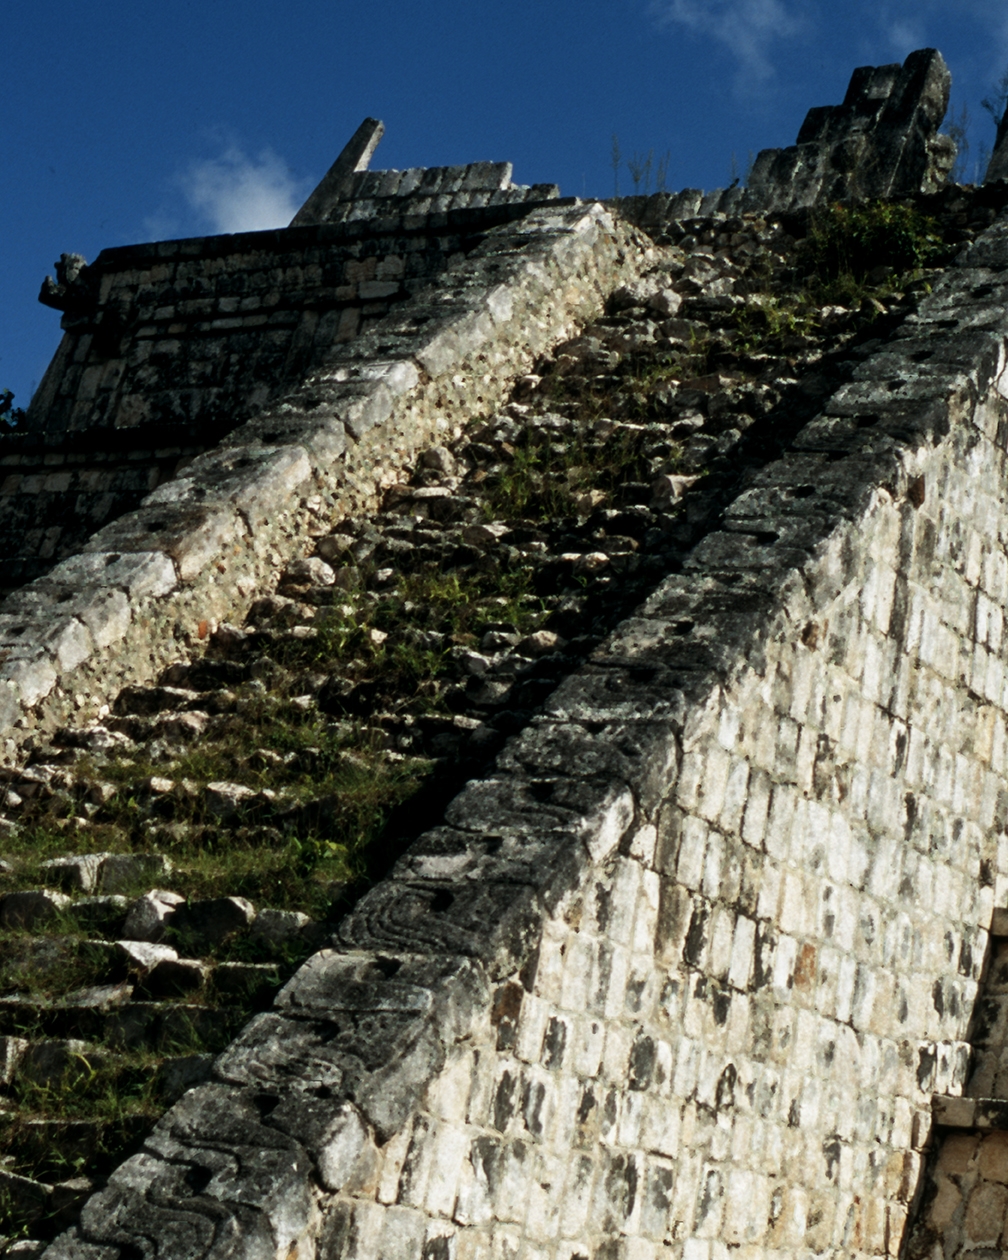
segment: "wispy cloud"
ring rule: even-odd
[[[302,182],[295,179],[284,161],[270,149],[264,149],[255,157],[248,156],[240,147],[231,144],[218,157],[193,161],[179,179],[180,185],[189,205],[205,219],[213,231],[224,233],[261,230],[286,225],[297,211],[307,191]]]
[[[736,60],[738,71],[736,87],[742,91],[751,90],[766,84],[775,74],[773,51],[776,42],[796,36],[802,28],[804,22],[781,0],[656,0],[655,11],[663,22],[680,25],[699,35],[709,37],[724,45]]]
[[[927,37],[921,25],[912,20],[898,19],[886,23],[885,30],[887,40],[893,52],[903,59],[912,51],[926,45]]]
[[[1008,55],[1008,11],[1003,0],[876,0],[871,4],[865,4],[865,16],[872,18],[891,49],[897,55],[904,56],[915,48],[945,44],[952,26],[982,36],[982,43],[975,45],[974,58],[977,64],[987,60],[1000,66]]]

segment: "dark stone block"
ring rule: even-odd
[[[761,151],[755,162],[744,203],[746,208],[791,211],[826,201],[908,196],[941,188],[955,160],[955,143],[938,131],[947,109],[951,78],[941,54],[930,48],[912,53],[902,66],[862,67],[854,72],[843,105],[818,107],[809,111],[792,148]]]

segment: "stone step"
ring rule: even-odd
[[[0,1260],[38,1260],[49,1244],[41,1239],[20,1239],[5,1242],[4,1238],[0,1235]]]
[[[88,1177],[77,1177],[50,1183],[19,1175],[6,1169],[0,1168],[0,1201],[6,1202],[8,1215],[0,1221],[0,1229],[20,1231],[44,1220],[47,1233],[62,1230],[74,1222],[84,1201],[99,1187],[99,1183]],[[36,1244],[37,1250],[26,1240],[20,1243],[12,1241],[0,1251],[0,1255],[11,1260],[33,1260],[41,1251],[44,1244]],[[0,1249],[4,1240],[0,1235]]]
[[[54,1186],[0,1168],[0,1199],[5,1201],[7,1218],[3,1222],[3,1229],[21,1230],[41,1220],[47,1213]]]
[[[124,1153],[138,1142],[151,1128],[152,1116],[147,1108],[126,1115],[90,1117],[70,1116],[41,1116],[10,1113],[0,1121],[0,1151],[13,1159],[15,1168],[25,1175],[45,1183],[55,1183],[64,1179],[70,1170],[85,1170],[89,1176],[106,1176],[121,1160]]]
[[[232,1022],[226,1010],[200,1003],[141,1001],[131,1001],[132,986],[106,986],[107,992],[96,992],[90,1001],[47,1001],[35,998],[9,997],[0,1000],[0,1036],[70,1038],[102,1043],[117,1051],[142,1048],[162,1050],[199,1043],[215,1046],[227,1039]]]
[[[993,910],[990,932],[990,936],[994,938],[1008,938],[1008,908],[1002,908],[1000,907]]]
[[[946,1128],[972,1130],[976,1129],[1008,1131],[1008,1099],[955,1097],[936,1093],[932,1098],[932,1113],[935,1124]]]

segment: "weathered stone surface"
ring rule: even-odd
[[[44,865],[47,881],[67,891],[92,891],[97,883],[99,869],[107,854],[90,854],[49,860]]]
[[[144,973],[151,971],[161,962],[167,959],[174,960],[178,958],[177,952],[168,945],[140,940],[124,940],[118,943],[118,947],[131,969]]]
[[[279,943],[293,938],[310,923],[309,916],[301,912],[282,910],[263,906],[257,913],[250,930],[252,936]]]
[[[903,66],[862,67],[854,72],[843,105],[811,109],[801,129],[795,146],[782,150],[763,150],[757,157],[750,179],[746,200],[752,206],[780,212],[831,200],[905,196],[937,190],[944,182],[955,161],[955,142],[937,132],[947,110],[951,78],[941,54],[931,48],[910,54]]]
[[[246,931],[255,918],[255,909],[247,899],[239,896],[190,901],[179,905],[172,916],[170,927],[174,938],[186,943],[186,948],[192,948],[201,953],[224,941],[235,933]]]
[[[355,173],[367,170],[372,156],[384,132],[384,124],[377,120],[366,118],[330,168],[326,175],[291,221],[291,227],[323,222],[336,203],[347,198],[351,190]]]
[[[241,784],[220,781],[208,784],[206,791],[206,805],[210,812],[224,818],[232,817],[240,811],[243,805],[251,801],[256,795],[255,790]]]
[[[729,1248],[767,1255],[890,1255],[898,1246],[919,1178],[933,1090],[963,1088],[966,1028],[978,988],[993,904],[1008,888],[1002,845],[1004,705],[1000,659],[1006,570],[1001,552],[1005,414],[1003,312],[975,296],[1005,258],[1002,224],[920,304],[915,327],[896,332],[779,458],[750,480],[685,564],[565,682],[504,752],[339,926],[335,947],[316,956],[216,1062],[214,1082],[188,1093],[52,1251],[53,1256],[298,1256],[390,1256],[627,1254],[713,1260]],[[554,241],[532,260],[553,273],[486,293],[485,276],[466,273],[481,297],[455,317],[424,317],[408,352],[439,379],[394,390],[384,377],[350,378],[354,355],[335,356],[295,407],[260,415],[241,439],[302,449],[321,488],[332,488],[321,451],[337,425],[347,452],[421,426],[450,405],[439,391],[469,389],[486,406],[496,362],[508,380],[556,338],[541,321],[572,321],[571,267],[631,246],[602,215],[530,215],[522,230]],[[307,514],[253,525],[232,497],[200,513],[197,476],[149,500],[136,519],[184,584],[172,603],[146,604],[129,623],[147,649],[183,609],[195,645],[303,548]],[[254,917],[152,893],[130,908],[136,930],[149,940],[169,925],[216,942]],[[975,1141],[963,1165],[980,1187],[956,1186],[972,1244],[994,1248],[1002,1154]],[[523,646],[505,627],[456,655],[465,677],[489,688],[495,653]],[[603,572],[637,551],[601,546],[557,556],[574,573]],[[703,302],[743,298],[699,256],[687,292]],[[397,196],[410,175],[378,171],[354,185],[355,205]],[[415,177],[434,197],[502,176],[492,170]],[[451,507],[451,489],[428,486],[411,498],[419,516]],[[719,376],[695,382],[700,407],[731,389]],[[171,964],[203,982],[201,963],[160,954],[148,976]],[[275,503],[302,491],[297,455]],[[560,641],[524,644],[528,661],[548,661]],[[246,570],[233,560],[244,544],[265,550]],[[991,1037],[1008,1027],[1006,1004],[993,1004]],[[607,265],[603,294],[633,273]],[[182,785],[150,785],[165,805]],[[505,232],[487,246],[509,256]]]
[[[63,893],[39,890],[38,891],[12,892],[0,897],[0,927],[9,929],[30,928],[52,920],[70,904],[70,898]]]
[[[112,894],[135,887],[139,883],[150,882],[168,877],[173,869],[171,861],[161,854],[135,854],[105,854],[100,865],[98,876],[98,887],[105,893]]]
[[[123,931],[126,938],[135,941],[156,941],[160,940],[179,906],[184,902],[184,898],[178,894],[164,890],[153,890],[135,901],[130,905],[126,915]]]

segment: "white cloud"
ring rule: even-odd
[[[772,52],[773,45],[779,40],[793,37],[801,30],[803,22],[791,12],[782,0],[657,0],[656,9],[662,20],[682,26],[700,35],[706,35],[723,44],[735,58],[739,71],[736,86],[743,90],[752,90],[767,82],[775,73]]]
[[[927,45],[927,38],[921,27],[913,21],[903,19],[892,21],[887,24],[886,37],[895,54],[904,60],[910,52]]]
[[[866,15],[871,12],[883,36],[896,54],[904,57],[914,49],[927,46],[942,47],[953,25],[982,35],[982,45],[977,44],[975,57],[976,63],[989,59],[991,64],[1001,65],[1008,54],[1008,11],[1003,0],[873,0],[872,4],[865,4]]]
[[[179,179],[188,203],[205,218],[215,232],[230,233],[268,229],[287,225],[304,199],[305,191],[301,182],[294,179],[284,161],[270,149],[265,149],[255,158],[250,158],[237,146],[231,145],[217,158],[194,161]]]

